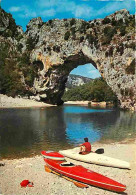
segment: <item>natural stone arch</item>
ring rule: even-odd
[[[116,94],[121,103],[121,107],[124,108],[134,109],[136,102],[136,83],[134,58],[134,43],[135,45],[134,31],[132,30],[124,35],[121,33],[121,29],[118,27],[116,31],[111,33],[113,33],[110,41],[106,31],[107,30],[110,34],[114,26],[113,23],[117,22],[122,19],[123,22],[126,22],[126,25],[135,18],[125,10],[121,10],[109,16],[102,20],[97,20],[86,22],[82,20],[76,19],[59,20],[55,19],[48,22],[42,25],[33,36],[33,39],[38,33],[39,39],[37,43],[31,53],[31,61],[33,62],[39,60],[43,63],[43,67],[47,66],[39,74],[39,78],[35,80],[34,85],[35,93],[41,100],[49,103],[58,104],[58,105],[62,103],[61,98],[63,94],[68,75],[75,68],[80,65],[85,65],[83,64],[89,63],[93,64],[99,71],[101,75]],[[29,31],[33,32],[36,25],[39,23],[35,20],[28,23]],[[131,65],[133,70],[128,73],[127,70]],[[42,59],[38,57],[39,51],[42,55]]]
[[[97,65],[96,64],[85,52],[87,52],[87,48],[85,47],[83,50],[76,54],[72,55],[65,59],[64,63],[60,65],[53,64],[48,70],[43,69],[42,71],[39,71],[39,78],[36,80],[35,78],[35,84],[34,84],[36,92],[38,92],[40,99],[48,103],[58,104],[59,105],[63,103],[64,102],[60,99],[63,95],[65,89],[65,85],[67,81],[68,77],[70,73],[73,69],[79,67],[77,66],[84,65],[90,63],[97,69]],[[35,61],[34,63],[39,63],[39,61]],[[45,65],[42,66],[45,67]]]

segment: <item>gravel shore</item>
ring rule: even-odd
[[[36,101],[28,99],[25,99],[17,97],[15,98],[9,97],[5,95],[0,94],[0,108],[11,108],[26,107],[48,107],[53,106],[55,105],[48,104],[41,102]]]
[[[6,195],[45,195],[43,194],[50,195],[104,195],[102,194],[109,195],[117,194],[118,193],[108,191],[94,187],[90,186],[86,189],[82,189],[75,186],[72,182],[65,180],[65,179],[51,173],[45,172],[44,167],[44,160],[40,154],[32,158],[26,158],[10,160],[4,160],[1,162],[5,163],[5,166],[0,166],[0,190],[1,194]],[[118,143],[114,144],[93,144],[93,150],[103,147],[105,151],[105,155],[113,157],[127,161],[131,163],[131,170],[127,170],[123,169],[107,167],[90,164],[85,163],[73,160],[67,158],[67,160],[77,164],[83,165],[85,167],[102,174],[111,178],[127,186],[127,191],[126,189],[125,194],[131,195],[135,195],[136,189],[136,148],[135,143],[127,143],[125,144]],[[20,182],[25,179],[28,179],[34,183],[34,187],[30,187],[22,188],[20,186]]]

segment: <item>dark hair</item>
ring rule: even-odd
[[[84,141],[87,142],[88,142],[88,138],[84,138]]]

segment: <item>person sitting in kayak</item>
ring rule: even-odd
[[[89,141],[88,143],[88,138],[84,138],[85,143],[84,141],[84,143],[79,145],[80,146],[80,150],[79,154],[87,154],[91,152],[91,145]]]

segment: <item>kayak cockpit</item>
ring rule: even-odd
[[[69,162],[66,161],[66,162],[61,163],[60,166],[65,167],[71,167],[75,166],[73,163]]]

